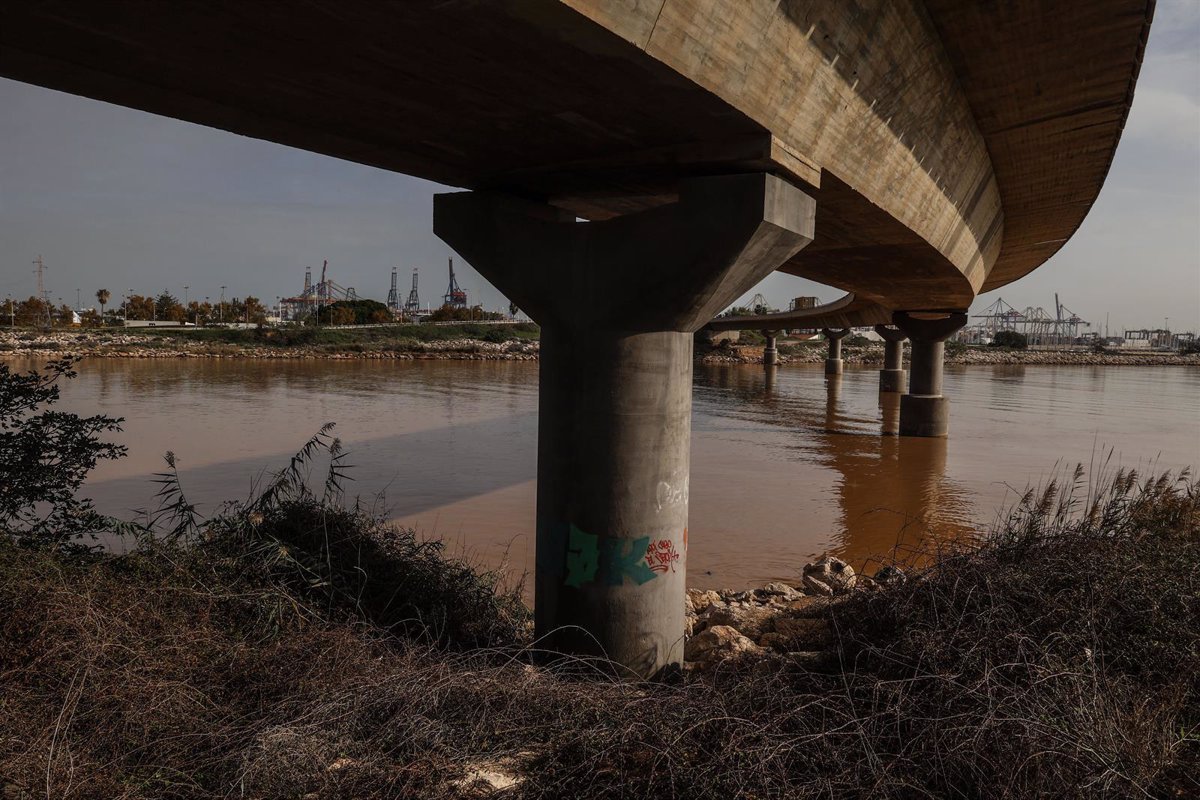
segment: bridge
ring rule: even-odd
[[[536,626],[555,649],[603,654],[643,677],[681,661],[687,533],[692,333],[775,269],[846,290],[843,301],[804,314],[803,327],[833,327],[895,323],[893,357],[905,335],[912,341],[911,378],[900,409],[902,434],[945,436],[949,409],[941,391],[941,346],[977,293],[1005,285],[1046,262],[1078,228],[1101,188],[1128,113],[1153,11],[1152,0],[860,0],[411,0],[377,3],[312,0],[301,5],[272,3],[43,0],[0,7],[0,75],[464,188],[435,198],[434,231],[542,325]],[[782,317],[751,323],[768,331],[798,324]],[[626,303],[628,288],[653,302]],[[841,368],[832,343],[828,370]]]

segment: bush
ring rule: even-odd
[[[76,357],[48,362],[41,372],[13,373],[7,364],[0,364],[0,539],[7,537],[25,546],[86,549],[81,539],[111,527],[113,522],[95,511],[91,500],[75,496],[97,461],[117,459],[125,455],[126,447],[99,440],[104,433],[120,432],[122,419],[99,415],[87,417],[48,409],[60,400],[60,381],[75,378]]]
[[[1027,337],[1023,334],[1016,331],[1006,330],[997,332],[993,338],[990,346],[1019,350],[1024,350],[1028,347]]]

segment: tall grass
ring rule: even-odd
[[[630,684],[531,667],[523,619],[489,577],[481,582],[399,531],[392,545],[370,517],[339,504],[327,483],[315,494],[293,482],[306,462],[303,458],[267,503],[238,504],[217,519],[190,522],[183,493],[168,494],[175,511],[161,521],[180,542],[146,541],[130,555],[79,560],[0,546],[0,715],[0,785],[14,797],[130,798],[275,797],[479,797],[471,776],[483,767],[510,773],[518,781],[504,797],[875,798],[1173,797],[1196,793],[1200,720],[1200,491],[1190,475],[1118,475],[1089,488],[1081,472],[1024,496],[977,549],[953,553],[905,582],[851,595],[823,611],[837,634],[833,663],[818,670],[786,662],[741,662],[670,684]]]

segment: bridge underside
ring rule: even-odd
[[[723,4],[714,0],[649,0],[621,13],[596,0],[500,0],[488,3],[427,0],[367,4],[314,0],[301,6],[218,0],[195,5],[134,0],[49,0],[0,8],[0,75],[465,188],[500,190],[596,221],[672,203],[683,179],[760,171],[787,178],[818,201],[817,241],[779,268],[844,290],[888,308],[965,307],[978,291],[1019,277],[1051,255],[1081,222],[1107,170],[1128,105],[1150,9],[1145,0],[1036,0],[1023,4],[865,2],[855,13],[830,0]],[[758,36],[770,57],[741,61],[746,36]],[[930,72],[950,78],[942,90],[922,83]],[[1003,209],[981,211],[997,185]],[[963,249],[964,233],[978,240],[978,252]],[[776,115],[793,102],[801,117]],[[841,119],[860,104],[867,117]],[[904,63],[910,49],[930,60]],[[927,97],[949,97],[933,108]]]

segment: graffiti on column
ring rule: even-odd
[[[680,554],[672,540],[668,539],[661,539],[650,543],[646,551],[645,560],[651,571],[658,573],[675,572],[675,565],[680,559]]]
[[[598,576],[609,586],[623,585],[627,579],[639,586],[669,571],[673,573],[681,559],[681,554],[674,541],[668,538],[653,540],[645,536],[634,539],[593,535],[571,524],[567,535],[565,585],[577,588],[596,581]],[[686,528],[683,545],[686,551]]]

